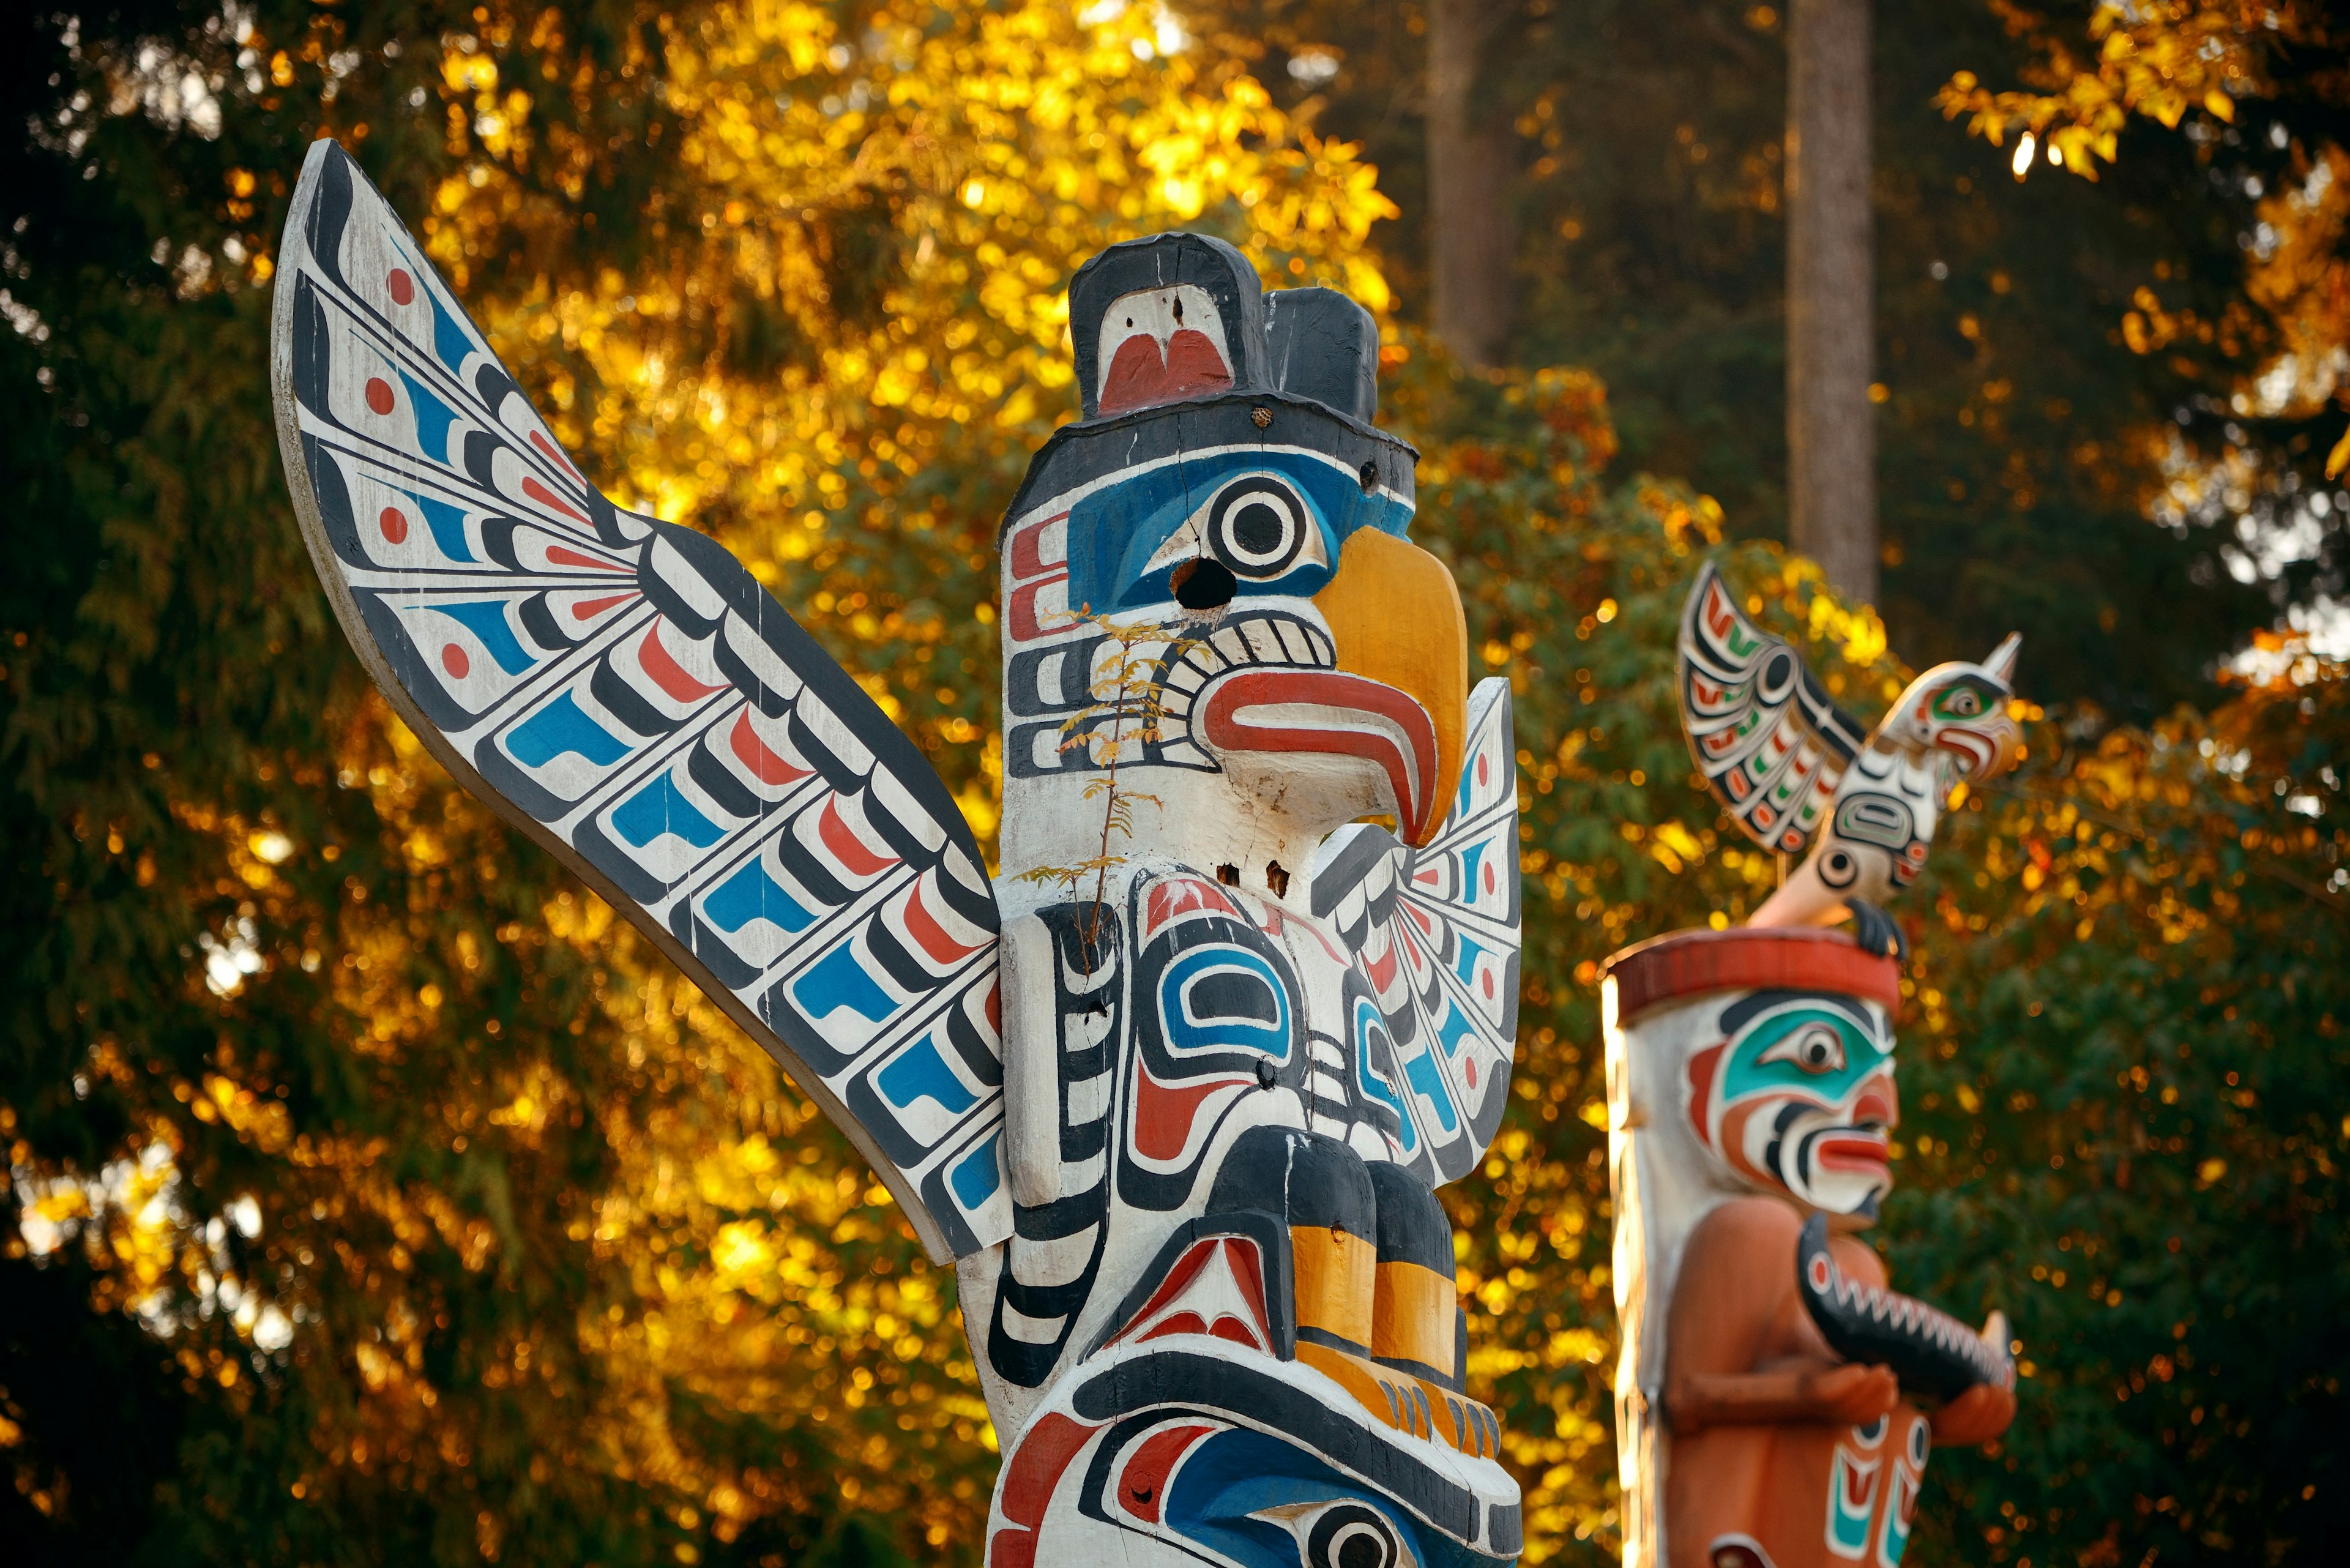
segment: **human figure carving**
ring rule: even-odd
[[[1367,312],[1326,289],[1264,293],[1243,256],[1216,240],[1174,234],[1112,247],[1078,272],[1069,294],[1083,415],[1038,452],[1002,532],[1005,776],[1002,876],[992,880],[953,801],[917,749],[734,559],[703,535],[618,507],[581,477],[390,210],[337,146],[320,141],[305,167],[280,254],[273,361],[281,439],[298,514],[338,616],[385,696],[452,772],[614,903],[773,1054],[864,1152],[934,1259],[956,1264],[966,1325],[1005,1459],[986,1542],[989,1563],[1497,1564],[1518,1555],[1519,1507],[1492,1413],[1466,1396],[1451,1233],[1434,1188],[1475,1169],[1505,1106],[1514,1044],[1519,939],[1514,757],[1506,681],[1468,689],[1465,627],[1450,574],[1408,538],[1416,453],[1375,426],[1377,336]]]
[[[1811,858],[1744,928],[1674,932],[1614,955],[1603,981],[1617,1220],[1615,1284],[1625,1335],[1616,1387],[1628,1568],[1802,1568],[1843,1563],[1899,1563],[1931,1448],[1983,1443],[2002,1434],[2014,1414],[2013,1371],[2005,1321],[1994,1311],[1980,1333],[1889,1289],[1879,1257],[1859,1239],[1891,1185],[1890,1137],[1898,1121],[1894,1031],[1901,1002],[1898,929],[1873,902],[1912,880],[1953,783],[1984,781],[2014,761],[2021,735],[2006,706],[2014,639],[1983,666],[1945,666],[1918,679],[1872,739],[1835,709],[1791,648],[1749,623],[1710,564],[1691,592],[1681,640],[1683,708],[1694,757],[1734,820],[1769,848]],[[1860,934],[1820,929],[1851,905]]]

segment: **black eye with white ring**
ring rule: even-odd
[[[1269,475],[1254,475],[1233,482],[1216,496],[1209,508],[1205,529],[1208,550],[1240,578],[1269,581],[1305,560],[1326,565],[1318,526],[1305,501],[1289,484]]]
[[[1758,1055],[1757,1063],[1790,1062],[1804,1072],[1814,1075],[1842,1071],[1847,1064],[1843,1040],[1834,1026],[1814,1022],[1773,1044]]]

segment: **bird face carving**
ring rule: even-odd
[[[1133,846],[1280,891],[1331,830],[1361,816],[1388,815],[1407,842],[1424,845],[1442,823],[1461,766],[1465,734],[1466,636],[1457,591],[1444,565],[1404,537],[1412,514],[1411,452],[1371,426],[1363,361],[1376,359],[1376,329],[1358,306],[1321,289],[1261,296],[1244,262],[1212,241],[1180,234],[1117,248],[1090,264],[1070,290],[1088,419],[1055,435],[1013,508],[1003,547],[1007,736],[1004,867],[1008,874],[1087,859],[1084,833],[1102,814],[1087,794],[1115,757],[1122,787],[1150,799],[1132,816]],[[1112,667],[1134,652],[1155,663],[1151,696],[1112,695]],[[1104,624],[1150,629],[1129,653]]]
[[[2010,709],[2013,695],[2010,682],[2020,639],[2012,635],[1981,665],[1956,662],[1935,667],[1914,681],[1897,707],[1898,722],[1918,745],[1952,759],[1957,774],[1973,785],[1990,781],[2022,759],[2023,732]]]

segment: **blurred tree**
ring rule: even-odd
[[[1434,327],[1438,336],[1464,364],[1483,369],[1504,358],[1516,288],[1515,181],[1518,147],[1507,109],[1496,106],[1488,56],[1510,16],[1506,0],[1433,0],[1427,11],[1426,127],[1431,202],[1428,228]]]
[[[2342,33],[2319,7],[2248,4],[1960,5],[1879,0],[1874,27],[1877,447],[1885,614],[1913,659],[1979,658],[2011,628],[2025,632],[2033,692],[2147,722],[2179,700],[2215,701],[2214,667],[2259,628],[2342,597],[2344,494],[2321,472],[2343,426],[2327,406],[2341,370],[2319,323],[2339,323],[2342,187],[2329,173],[2350,92]],[[1737,0],[1517,0],[1488,48],[1486,82],[1523,140],[1512,364],[1591,366],[1607,383],[1633,469],[1681,476],[1721,500],[1734,536],[1786,538],[1783,5]],[[1431,296],[1417,269],[1430,240],[1419,5],[1362,10],[1328,0],[1194,0],[1201,32],[1265,57],[1264,78],[1301,119],[1361,142],[1404,214],[1378,243],[1409,320]],[[2211,39],[2233,120],[2214,114],[2202,88],[2106,129],[2117,159],[2096,186],[2012,173],[2014,134],[1998,146],[1945,116],[1956,72],[2062,98],[2078,70],[2127,76],[2103,52],[2140,26]]]
[[[0,393],[14,428],[0,469],[28,515],[0,580],[1,1143],[0,1534],[11,1561],[868,1562],[975,1555],[995,1460],[951,1297],[851,1150],[721,1017],[558,870],[459,793],[374,699],[329,623],[281,492],[266,379],[269,254],[307,140],[341,137],[407,214],[567,442],[623,496],[725,535],[935,755],[983,830],[993,818],[992,531],[1028,451],[1069,410],[1060,292],[1074,265],[1115,239],[1183,223],[1227,234],[1276,276],[1336,282],[1384,306],[1361,237],[1386,207],[1367,168],[1290,125],[1236,63],[1180,55],[1148,15],[1076,22],[1064,5],[348,7],[269,1],[9,15],[5,99],[29,133],[5,149]]]
[[[1790,547],[1819,562],[1830,583],[1852,603],[1877,602],[1879,562],[1873,386],[1875,265],[1870,133],[1873,118],[1869,0],[1790,0],[1784,155],[1786,222],[1786,436],[1789,469],[1787,535]]]

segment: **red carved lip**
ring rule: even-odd
[[[1219,752],[1346,755],[1367,759],[1380,766],[1391,786],[1399,823],[1414,826],[1424,820],[1437,766],[1438,746],[1432,719],[1418,701],[1392,686],[1335,670],[1262,669],[1232,672],[1213,680],[1202,694],[1199,710],[1202,735]]]
[[[1821,1137],[1812,1148],[1816,1163],[1825,1168],[1874,1174],[1885,1170],[1888,1167],[1889,1150],[1888,1138],[1881,1133],[1865,1133],[1855,1129]]]

